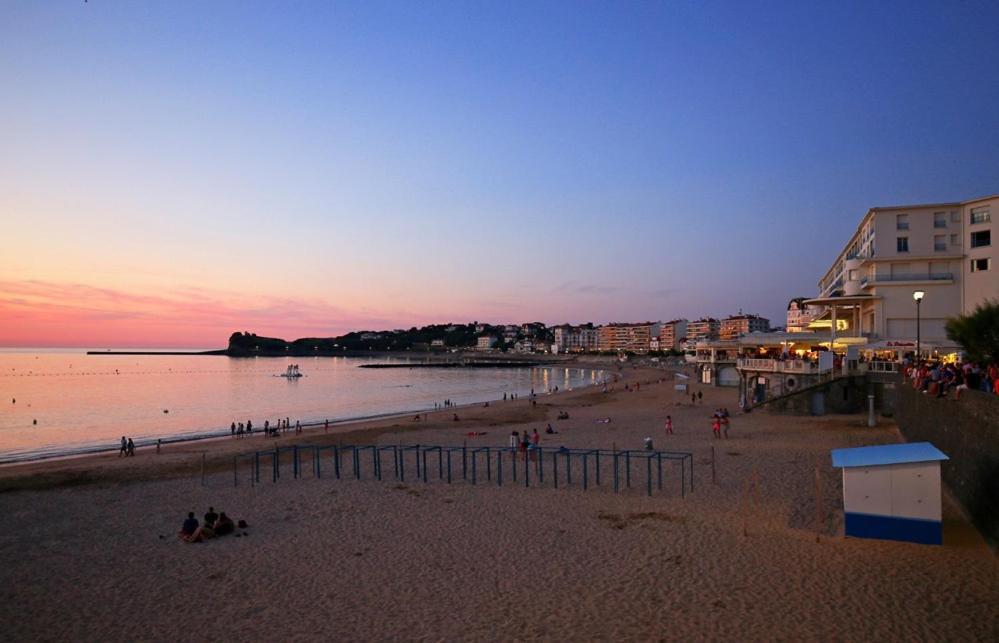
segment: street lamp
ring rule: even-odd
[[[918,364],[921,354],[920,318],[920,308],[921,302],[925,294],[923,290],[917,290],[913,292],[913,298],[916,302],[917,314],[917,324],[916,328],[917,332],[917,340],[916,363]]]

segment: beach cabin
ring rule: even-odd
[[[940,461],[950,459],[929,442],[920,442],[855,448],[835,449],[831,451],[833,467],[843,468],[843,493],[845,516],[845,532],[847,536],[905,541],[928,544],[942,544]]]

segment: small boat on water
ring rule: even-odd
[[[286,372],[280,375],[280,377],[290,378],[291,379],[303,377],[303,374],[299,371],[299,367],[296,363],[288,366]]]

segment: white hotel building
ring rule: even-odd
[[[950,352],[957,347],[946,337],[945,324],[949,317],[969,313],[988,299],[999,299],[999,253],[993,239],[993,221],[999,214],[999,195],[961,202],[871,208],[819,283],[820,297],[804,301],[817,314],[810,327],[820,333],[828,332],[834,344],[874,348],[914,342],[917,334],[914,291],[923,291],[919,328],[924,353],[931,351]]]

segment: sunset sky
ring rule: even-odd
[[[453,321],[611,322],[756,312],[781,325],[788,298],[816,293],[816,283],[869,206],[965,199],[999,191],[999,3],[431,2],[0,2],[0,346],[221,346],[234,329],[290,338]]]

